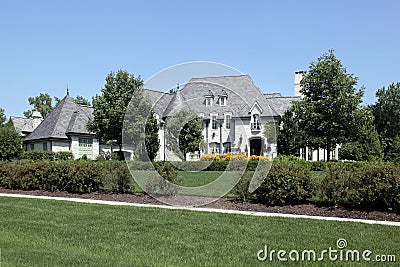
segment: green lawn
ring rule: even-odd
[[[336,239],[345,238],[348,243],[348,249],[371,250],[374,254],[394,254],[399,253],[400,241],[400,227],[373,225],[344,222],[332,222],[304,219],[271,218],[188,211],[76,203],[50,200],[24,199],[0,197],[0,234],[1,266],[161,266],[366,266],[365,262],[354,263],[344,262],[282,262],[259,262],[256,256],[258,251],[266,245],[275,250],[283,249],[289,251],[293,249],[321,251],[330,247],[336,250]],[[383,264],[367,266],[397,266],[395,262]],[[400,253],[396,258],[400,262]]]
[[[178,174],[178,178],[182,178],[183,180],[182,186],[191,187],[203,186],[215,180],[222,175],[223,171],[207,171],[195,172],[183,171],[179,171]]]

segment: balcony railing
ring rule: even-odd
[[[251,130],[254,131],[260,131],[261,129],[261,124],[258,122],[252,122],[251,125]]]

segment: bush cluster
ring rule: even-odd
[[[319,198],[323,201],[331,205],[339,205],[351,208],[366,210],[386,210],[400,212],[400,166],[396,164],[380,162],[361,165],[352,165],[348,166],[341,164],[329,165],[325,172],[325,176],[321,183],[321,195]]]
[[[263,181],[259,188],[254,192],[257,200],[268,205],[288,205],[302,203],[306,202],[312,196],[314,191],[311,179],[311,174],[309,170],[300,164],[277,161],[273,163],[269,172],[257,172],[257,173]]]
[[[21,158],[22,159],[37,161],[40,160],[48,160],[52,161],[59,160],[69,160],[73,159],[73,155],[72,152],[61,152],[45,151],[34,150],[30,151],[26,151],[22,153]]]
[[[38,160],[34,161],[0,162],[0,187],[12,189],[32,190],[65,191],[75,193],[108,192],[126,193],[131,191],[134,186],[131,181],[130,174],[125,162],[111,161],[107,162],[85,161],[66,161]]]

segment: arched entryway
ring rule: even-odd
[[[262,142],[261,138],[255,138],[250,140],[250,155],[261,155],[262,149]]]

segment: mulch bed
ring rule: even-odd
[[[334,217],[361,219],[385,221],[395,221],[400,222],[400,214],[377,211],[367,211],[349,210],[342,207],[329,207],[319,206],[312,204],[293,205],[283,206],[268,206],[250,201],[245,203],[229,198],[222,198],[201,207],[207,207],[211,208],[235,210],[252,211],[290,214],[303,215]],[[40,196],[65,197],[114,201],[147,204],[166,205],[151,197],[145,194],[106,194],[100,193],[80,194],[76,194],[65,192],[53,192],[38,190],[33,191],[13,190],[0,188],[0,193],[18,194],[22,194]]]

